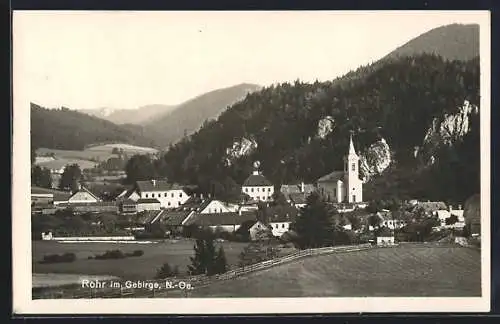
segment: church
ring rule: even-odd
[[[349,150],[346,156],[344,156],[344,171],[335,171],[322,177],[316,181],[316,185],[319,191],[328,201],[338,203],[359,203],[363,202],[363,184],[359,177],[359,157],[356,153],[351,135],[349,146]]]

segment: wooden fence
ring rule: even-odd
[[[205,275],[192,276],[184,278],[168,278],[164,280],[146,280],[141,282],[153,285],[160,282],[162,283],[169,282],[177,289],[165,289],[163,286],[161,289],[129,288],[124,287],[116,288],[109,287],[96,289],[97,288],[91,288],[73,287],[72,289],[53,291],[38,295],[33,295],[33,299],[52,299],[61,298],[65,299],[92,298],[143,298],[166,297],[189,297],[189,292],[193,289],[204,287],[219,281],[228,280],[244,275],[307,257],[335,253],[342,253],[366,250],[374,247],[370,244],[342,246],[326,247],[322,248],[301,250],[284,256],[268,260],[250,265],[229,270],[225,273],[209,277]],[[186,285],[190,285],[190,289]]]

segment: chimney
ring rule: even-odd
[[[203,200],[203,195],[204,194],[200,193],[200,199]]]
[[[240,206],[238,209],[238,215],[241,216],[242,214],[242,209]]]
[[[156,180],[154,179],[152,179],[151,182],[154,188],[156,185]]]
[[[259,175],[259,171],[258,170],[254,170],[253,173],[253,175]]]
[[[448,211],[450,211],[451,213],[452,209],[453,209],[451,203],[448,207]]]
[[[458,210],[462,210],[462,205],[458,205]]]
[[[211,194],[209,192],[208,194],[208,199],[212,198],[211,197]]]
[[[304,183],[302,180],[301,185],[301,193],[304,193],[305,189]]]

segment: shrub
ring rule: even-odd
[[[95,259],[98,260],[118,259],[122,259],[126,257],[126,256],[122,251],[118,250],[110,250],[112,251],[107,251],[103,254],[99,255],[95,255]]]
[[[172,269],[168,262],[166,263],[164,263],[161,268],[159,268],[156,274],[155,279],[163,279],[176,276],[179,274],[178,266],[176,266]]]
[[[124,254],[128,257],[138,257],[144,255],[144,251],[142,250],[136,250],[130,253],[129,253]]]
[[[43,259],[40,263],[70,263],[75,261],[77,256],[73,253],[65,253],[60,255],[56,254],[49,255],[45,255]]]

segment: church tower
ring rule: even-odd
[[[363,202],[362,191],[362,182],[359,178],[359,162],[360,158],[356,153],[354,147],[351,134],[348,154],[344,158],[344,196],[344,201],[350,203]]]

